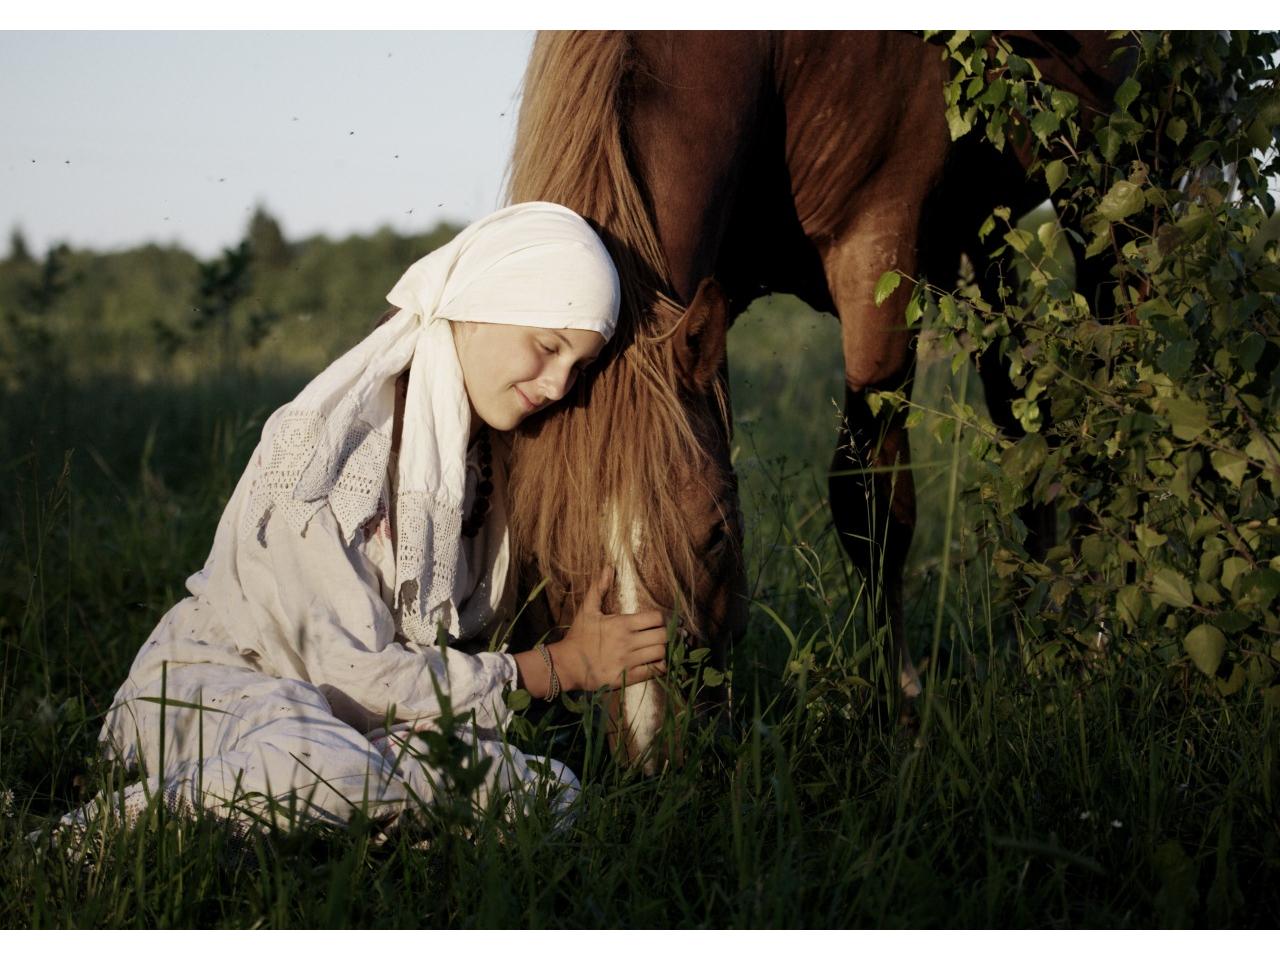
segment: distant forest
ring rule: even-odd
[[[322,235],[290,243],[271,214],[260,207],[253,213],[242,241],[205,261],[180,247],[149,244],[120,252],[100,253],[58,245],[41,257],[33,256],[19,228],[12,230],[7,258],[0,262],[0,391],[103,374],[143,383],[162,380],[190,382],[214,373],[316,371],[367,332],[386,307],[385,295],[409,264],[451,239],[460,227],[443,222],[428,233],[404,236],[385,227],[371,235],[332,240]]]

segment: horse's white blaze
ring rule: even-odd
[[[629,684],[623,689],[621,699],[622,723],[629,732],[638,755],[642,755],[649,749],[661,727],[662,719],[662,701],[657,684],[651,681]],[[616,509],[611,505],[608,518],[611,559],[615,568],[614,582],[620,613],[635,613],[639,611],[639,580],[632,558],[641,548],[642,536],[639,524],[633,524],[630,537],[631,551],[622,550],[622,538]],[[656,761],[648,758],[642,767],[646,773],[656,772]]]

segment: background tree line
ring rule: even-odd
[[[290,242],[272,215],[260,206],[251,216],[242,240],[206,261],[178,246],[149,244],[117,252],[94,252],[58,243],[41,257],[33,254],[19,227],[11,232],[8,255],[0,264],[0,389],[108,374],[141,383],[169,377],[187,383],[216,367],[220,373],[317,369],[364,334],[385,307],[384,296],[408,265],[453,237],[458,228],[445,222],[424,233],[403,236],[386,227],[371,234],[334,240],[321,236]]]

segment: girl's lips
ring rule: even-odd
[[[532,412],[538,409],[519,388],[513,386],[513,388],[528,412]]]

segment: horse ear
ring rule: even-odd
[[[680,319],[673,340],[675,355],[685,387],[697,393],[705,392],[717,375],[725,359],[727,330],[729,325],[728,304],[721,288],[714,278],[708,277],[701,281],[689,306]]]

